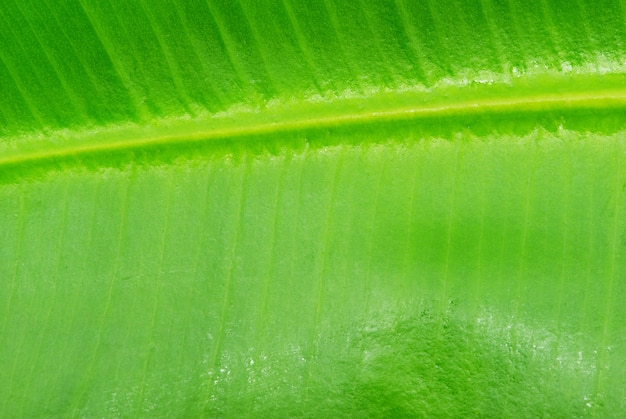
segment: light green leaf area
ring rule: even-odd
[[[625,9],[622,1],[452,1],[219,1],[193,2],[5,0],[0,9],[0,417],[618,417],[626,408],[626,43]]]

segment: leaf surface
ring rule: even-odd
[[[342,417],[487,416],[613,417],[626,409],[626,307],[621,303],[626,291],[626,94],[624,9],[621,1],[563,3],[545,0],[531,6],[521,1],[212,1],[202,2],[80,1],[7,1],[0,8],[0,413],[3,417],[94,416]]]

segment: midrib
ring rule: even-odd
[[[154,146],[175,146],[247,138],[251,137],[341,126],[347,127],[380,122],[389,123],[414,120],[416,124],[431,118],[443,117],[451,118],[482,114],[548,112],[558,111],[566,113],[584,109],[619,113],[626,112],[626,84],[613,83],[609,88],[594,89],[562,93],[564,86],[559,86],[545,93],[533,91],[526,95],[512,88],[508,89],[515,94],[506,97],[485,98],[491,90],[502,86],[473,88],[478,92],[468,93],[472,88],[467,87],[451,90],[459,95],[450,97],[450,92],[384,94],[363,98],[342,99],[317,103],[305,102],[301,105],[268,107],[262,110],[254,110],[225,113],[219,116],[193,120],[159,119],[156,124],[143,126],[114,126],[88,131],[66,131],[56,137],[54,133],[44,138],[34,136],[18,138],[0,145],[0,173],[35,164],[39,161],[63,160],[88,155],[93,157],[101,153],[111,154]]]

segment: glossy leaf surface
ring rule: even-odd
[[[532,6],[520,1],[211,1],[204,2],[82,1],[4,1],[0,7],[0,387],[1,417],[79,416],[358,417],[467,416],[615,416],[626,409],[626,307],[626,133],[625,17],[622,2],[538,2]]]

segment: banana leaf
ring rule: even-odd
[[[0,5],[0,417],[619,417],[626,409],[626,11],[623,1],[419,0],[232,0],[176,1],[4,0]]]

